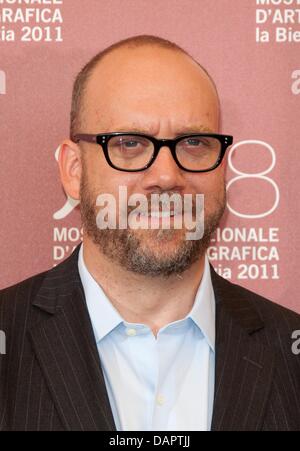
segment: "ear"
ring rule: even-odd
[[[70,140],[65,140],[61,145],[58,159],[58,163],[60,172],[60,176],[62,184],[67,195],[74,199],[79,200],[80,196],[80,184],[82,171],[81,152],[80,148],[77,144]]]

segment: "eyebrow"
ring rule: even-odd
[[[184,127],[181,129],[177,130],[177,134],[198,133],[198,132],[205,133],[214,133],[213,130],[206,126],[202,125],[195,126],[188,126]]]
[[[175,136],[177,136],[192,133],[190,134],[197,133],[217,133],[213,131],[213,130],[206,126],[202,125],[193,125],[184,127],[181,128],[176,130]],[[152,135],[151,130],[150,128],[150,130],[146,128],[133,126],[135,127],[126,126],[128,127],[119,127],[114,131],[119,132],[129,132]]]

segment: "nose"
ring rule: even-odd
[[[152,165],[146,170],[145,169],[143,179],[142,181],[143,189],[151,191],[153,190],[164,191],[174,191],[179,192],[184,190],[185,182],[183,172],[178,166],[174,160],[174,159],[168,146],[162,146],[158,154],[156,159]]]

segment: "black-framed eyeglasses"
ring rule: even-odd
[[[196,133],[178,136],[174,139],[157,139],[150,135],[127,132],[114,132],[102,134],[76,134],[72,139],[77,143],[81,141],[98,144],[102,147],[107,163],[113,168],[120,171],[131,172],[143,171],[151,166],[154,162],[162,146],[168,146],[174,159],[180,169],[190,172],[205,172],[212,171],[220,165],[225,154],[227,147],[231,145],[233,141],[233,137],[228,135],[205,133]]]

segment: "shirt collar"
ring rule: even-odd
[[[188,315],[194,322],[202,332],[212,350],[215,351],[215,299],[214,292],[212,284],[209,260],[206,254],[205,257],[204,272],[195,297],[195,301],[193,307]]]
[[[119,313],[114,307],[106,295],[101,286],[97,283],[88,270],[83,259],[83,243],[79,249],[78,266],[79,272],[84,290],[87,306],[91,319],[97,343],[108,334],[124,320]]]
[[[88,270],[83,259],[83,243],[79,249],[78,266],[79,272],[84,290],[87,306],[91,319],[97,343],[121,323],[126,322],[114,307],[106,295],[101,286],[97,283]],[[215,351],[215,301],[214,292],[211,279],[209,261],[206,254],[203,276],[197,291],[194,304],[190,312],[185,318],[191,318],[196,325],[200,330],[204,336],[212,350]]]

